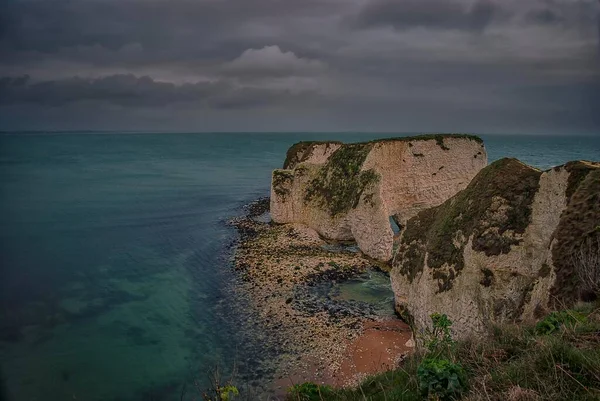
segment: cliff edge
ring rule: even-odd
[[[581,297],[580,284],[574,271],[575,257],[588,243],[600,244],[600,163],[577,161],[542,172],[515,159],[502,159],[481,170],[466,188],[440,205],[420,212],[409,220],[396,246],[391,277],[397,310],[419,329],[428,327],[430,314],[435,312],[447,314],[454,322],[455,334],[459,337],[485,332],[494,323],[537,319],[558,304],[570,306]]]
[[[300,223],[312,228],[325,238],[336,240],[355,240],[363,253],[379,261],[389,261],[392,256],[394,235],[390,222],[391,217],[401,226],[420,211],[440,204],[467,186],[471,180],[487,163],[487,154],[482,140],[476,136],[455,134],[451,135],[429,135],[388,139],[354,144],[343,144],[339,142],[302,142],[290,147],[283,169],[275,170],[272,175],[270,212],[275,223]]]

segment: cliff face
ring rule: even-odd
[[[342,143],[337,141],[319,142],[314,141],[312,142],[298,142],[288,149],[283,169],[292,169],[301,163],[324,164],[333,153],[342,146]]]
[[[435,135],[384,140],[357,144],[342,144],[337,142],[315,143],[299,143],[290,149],[283,169],[273,171],[271,191],[271,215],[274,222],[281,223],[302,223],[314,229],[326,238],[338,240],[355,240],[362,251],[369,256],[382,261],[392,258],[393,234],[389,219],[392,215],[401,225],[421,210],[438,205],[467,186],[476,173],[487,164],[487,155],[482,141],[477,137],[462,135]]]
[[[543,315],[553,302],[571,304],[578,298],[577,279],[573,271],[572,255],[581,247],[585,238],[600,235],[600,163],[574,162],[542,172],[513,159],[502,159],[481,170],[467,188],[437,207],[422,211],[407,222],[406,228],[397,244],[391,275],[397,310],[413,321],[418,329],[428,326],[430,313],[446,313],[454,323],[453,329],[458,337],[485,332],[493,322],[528,320]]]

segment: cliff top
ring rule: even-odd
[[[343,143],[339,141],[302,141],[294,144],[289,148],[286,154],[286,158],[284,162],[283,168],[286,169],[292,168],[299,163],[306,160],[309,157],[312,150],[315,145],[324,145],[328,147],[332,145],[343,145]]]
[[[467,139],[475,141],[479,143],[483,144],[483,140],[478,136],[472,134],[460,133],[431,133],[429,134],[424,134],[412,136],[400,137],[395,137],[378,139],[366,142],[367,143],[393,142],[400,141],[404,142],[419,141],[435,140],[439,144],[445,139]]]
[[[303,141],[296,143],[289,148],[287,152],[283,168],[287,169],[306,159],[310,154],[315,145],[325,145],[328,147],[332,145],[362,145],[393,142],[410,142],[435,140],[438,145],[444,150],[448,150],[444,144],[444,139],[468,139],[483,144],[483,140],[479,137],[471,134],[451,133],[445,134],[437,133],[425,134],[413,136],[383,138],[362,142],[345,144],[339,141]]]

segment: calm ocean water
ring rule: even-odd
[[[224,222],[241,212],[241,206],[258,197],[268,195],[271,170],[281,166],[288,146],[300,140],[337,139],[349,142],[382,137],[374,134],[88,134],[15,134],[0,134],[0,373],[2,397],[12,400],[105,400],[178,399],[180,385],[192,376],[203,378],[214,363],[227,365],[239,342],[233,322],[221,316],[224,309],[243,310],[244,306],[229,299],[224,284],[233,279],[228,262],[228,246],[236,234]],[[586,137],[498,136],[484,136],[491,161],[507,155],[544,169],[575,159],[600,160],[600,138]]]

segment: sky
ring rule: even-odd
[[[350,131],[600,134],[600,0],[0,0],[0,130],[129,130],[176,131]]]

